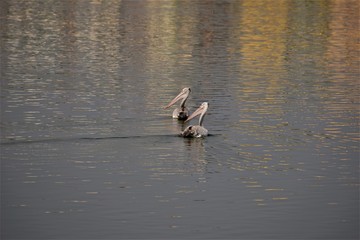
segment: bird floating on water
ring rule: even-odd
[[[198,109],[189,116],[185,122],[187,122],[189,121],[198,115],[200,115],[199,121],[199,125],[194,125],[196,126],[191,125],[187,127],[184,131],[180,133],[180,136],[189,138],[193,137],[197,138],[202,137],[204,137],[208,135],[208,130],[205,128],[204,128],[202,124],[209,105],[207,102],[203,102]]]
[[[173,112],[172,117],[179,120],[185,120],[187,119],[189,115],[189,111],[188,110],[185,106],[185,103],[188,98],[191,91],[191,89],[189,88],[184,88],[166,107],[163,109],[166,109],[173,105],[178,101],[181,99],[182,99],[180,106],[180,108],[176,108]]]

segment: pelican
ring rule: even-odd
[[[185,106],[185,103],[191,91],[191,89],[189,88],[184,88],[166,107],[163,108],[166,109],[173,105],[178,101],[181,99],[182,99],[180,106],[180,108],[176,108],[173,112],[172,117],[181,120],[185,120],[187,119],[189,115],[189,111],[188,110]]]
[[[198,115],[200,115],[199,121],[199,125],[194,125],[196,126],[191,125],[187,127],[184,131],[180,133],[180,136],[185,137],[196,137],[196,138],[200,137],[204,137],[208,135],[208,130],[205,128],[204,128],[202,124],[209,105],[207,102],[203,102],[197,110],[191,114],[185,122],[187,122]]]

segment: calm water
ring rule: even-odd
[[[301,1],[110,1],[54,1],[4,0],[0,2],[1,76],[1,239],[89,239],[154,238],[179,239],[200,238],[245,239],[359,239],[359,2],[355,0]],[[176,135],[185,125],[171,118],[172,109],[162,109],[184,86],[193,88],[187,105],[192,111],[204,101],[209,101],[210,107],[204,123],[211,135],[204,139],[182,139]]]

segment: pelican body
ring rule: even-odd
[[[207,102],[203,102],[198,109],[189,116],[185,122],[187,122],[189,121],[198,115],[200,115],[199,121],[199,125],[194,125],[196,126],[191,125],[187,127],[184,131],[180,133],[180,136],[188,138],[195,138],[204,137],[208,135],[208,131],[207,129],[203,127],[202,122],[203,124],[204,117],[207,111],[208,107],[209,104]]]
[[[187,119],[189,115],[189,111],[188,110],[185,106],[185,103],[188,98],[191,91],[191,89],[189,88],[184,88],[166,107],[163,109],[166,109],[173,105],[180,100],[182,100],[180,104],[180,108],[176,108],[173,112],[172,117],[179,120],[185,120]]]

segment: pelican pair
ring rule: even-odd
[[[190,94],[191,90],[190,88],[185,88],[164,108],[166,109],[173,105],[181,99],[182,101],[181,100],[180,108],[176,108],[173,112],[173,113],[172,117],[177,119],[180,120],[185,120],[185,122],[187,122],[199,115],[200,115],[199,121],[199,125],[192,125],[188,126],[185,130],[180,133],[180,136],[187,138],[193,138],[204,137],[208,135],[208,131],[207,129],[203,127],[203,121],[209,105],[207,102],[203,102],[197,110],[195,110],[189,117],[189,112],[187,108],[185,107],[185,103],[188,98]]]

